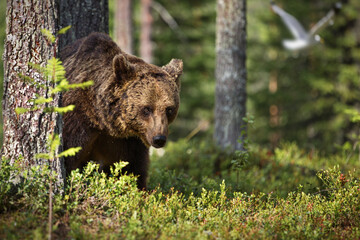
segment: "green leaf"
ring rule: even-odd
[[[62,152],[58,155],[58,157],[62,157],[75,156],[77,152],[78,153],[82,148],[80,147],[73,147],[75,148],[70,148]]]
[[[58,35],[63,34],[65,34],[71,27],[71,25],[70,25],[68,26],[67,26],[61,29],[57,32]]]
[[[54,94],[58,92],[67,91],[76,88],[81,88],[83,89],[92,86],[94,82],[93,81],[89,81],[82,83],[69,84],[67,80],[65,78],[61,80],[61,81],[55,88],[51,90],[50,94]]]
[[[53,98],[49,97],[51,98],[40,97],[38,97],[35,99],[29,101],[32,102],[36,105],[38,105],[52,102],[53,100]]]
[[[57,83],[64,79],[65,77],[65,69],[62,65],[62,63],[59,59],[52,57],[54,58],[49,59],[47,64],[45,68],[45,73],[52,82],[56,82]]]
[[[350,121],[353,122],[360,122],[360,112],[359,114],[358,110],[349,108],[347,109],[345,109],[344,112],[346,114],[350,117]]]
[[[71,84],[70,83],[68,87],[70,88],[68,89],[77,88],[81,88],[83,89],[91,86],[95,83],[91,80],[83,83]]]
[[[28,65],[37,70],[41,73],[45,72],[46,70],[46,68],[42,67],[38,64],[33,63],[29,62]]]
[[[35,158],[38,159],[51,159],[51,158],[50,154],[46,153],[39,153],[35,155]]]
[[[50,31],[46,29],[42,29],[41,31],[44,36],[52,43],[54,43],[56,38],[55,37]]]
[[[20,73],[17,75],[26,83],[30,84],[32,87],[36,87],[37,89],[41,88],[43,89],[47,87],[45,86],[47,85],[43,84],[37,82],[32,78],[28,76],[24,75]]]
[[[19,115],[27,112],[31,110],[30,109],[18,107],[18,108],[15,109],[16,114],[18,114]]]
[[[69,106],[61,107],[54,107],[53,111],[56,112],[60,113],[61,114],[71,111],[73,111],[75,107],[75,105],[67,105]]]
[[[75,105],[67,105],[69,106],[61,107],[48,107],[44,109],[44,112],[50,113],[51,112],[56,112],[61,114],[71,111],[75,108]]]
[[[55,135],[51,135],[50,134],[49,139],[50,153],[56,152],[55,151],[58,147],[61,144],[59,135],[57,134],[53,134]]]

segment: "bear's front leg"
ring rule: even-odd
[[[149,162],[149,158],[148,149],[139,138],[135,137],[121,138],[115,138],[105,133],[101,133],[93,145],[92,153],[90,159],[101,165],[100,166],[100,170],[110,174],[110,167],[116,162],[122,161],[130,163],[121,171],[124,173],[131,173],[138,177],[137,181],[137,185],[139,189],[146,190],[147,184],[147,173]]]
[[[74,112],[71,112],[64,115],[64,128],[63,133],[64,147],[64,151],[70,148],[79,147],[83,148],[75,156],[65,157],[65,167],[68,176],[71,171],[78,168],[82,169],[91,159],[90,158],[94,143],[95,143],[99,135],[98,131],[92,130],[85,124],[81,121],[78,120],[82,118]]]

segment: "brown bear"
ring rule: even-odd
[[[65,114],[63,131],[64,149],[79,146],[83,148],[76,156],[64,158],[67,173],[77,168],[82,168],[88,161],[94,161],[100,165],[100,171],[108,172],[112,164],[121,160],[129,163],[125,169],[126,173],[132,173],[138,177],[138,187],[146,190],[146,182],[149,159],[149,147],[161,148],[165,145],[168,134],[168,126],[176,118],[179,105],[180,77],[183,67],[182,60],[172,59],[167,65],[160,67],[147,63],[137,57],[123,52],[108,35],[100,33],[93,33],[88,36],[79,40],[68,46],[60,53],[66,72],[66,77],[70,83],[80,83],[91,80],[95,83],[92,86],[84,89],[78,88],[64,93],[62,102],[64,106],[72,104],[76,106],[74,110]]]

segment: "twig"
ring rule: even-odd
[[[209,127],[209,122],[205,120],[201,120],[198,124],[196,128],[195,128],[185,137],[186,141],[188,141],[198,133],[201,131],[206,131]]]
[[[331,189],[327,188],[329,189],[323,189],[316,192],[312,194],[316,195],[321,194],[323,192],[328,192],[338,190],[338,188],[329,188]]]
[[[151,6],[154,10],[158,12],[161,17],[175,33],[177,33],[179,37],[182,42],[186,42],[187,41],[186,36],[182,33],[180,28],[179,27],[179,26],[175,20],[170,14],[164,6],[157,2],[153,1],[151,4]]]
[[[53,191],[52,186],[52,174],[50,173],[49,190],[49,211],[48,228],[48,239],[51,240],[52,238],[52,228],[53,214],[53,210],[52,195]]]

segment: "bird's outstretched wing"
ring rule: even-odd
[[[321,19],[311,28],[309,32],[310,36],[314,36],[325,27],[329,24],[335,15],[341,8],[342,7],[341,3],[336,3],[333,9],[330,10],[326,15],[326,16]]]
[[[296,18],[289,14],[279,7],[272,1],[271,2],[271,6],[273,11],[280,16],[284,23],[288,28],[291,32],[295,38],[300,39],[304,39],[308,38],[308,34],[303,27],[298,21]]]

